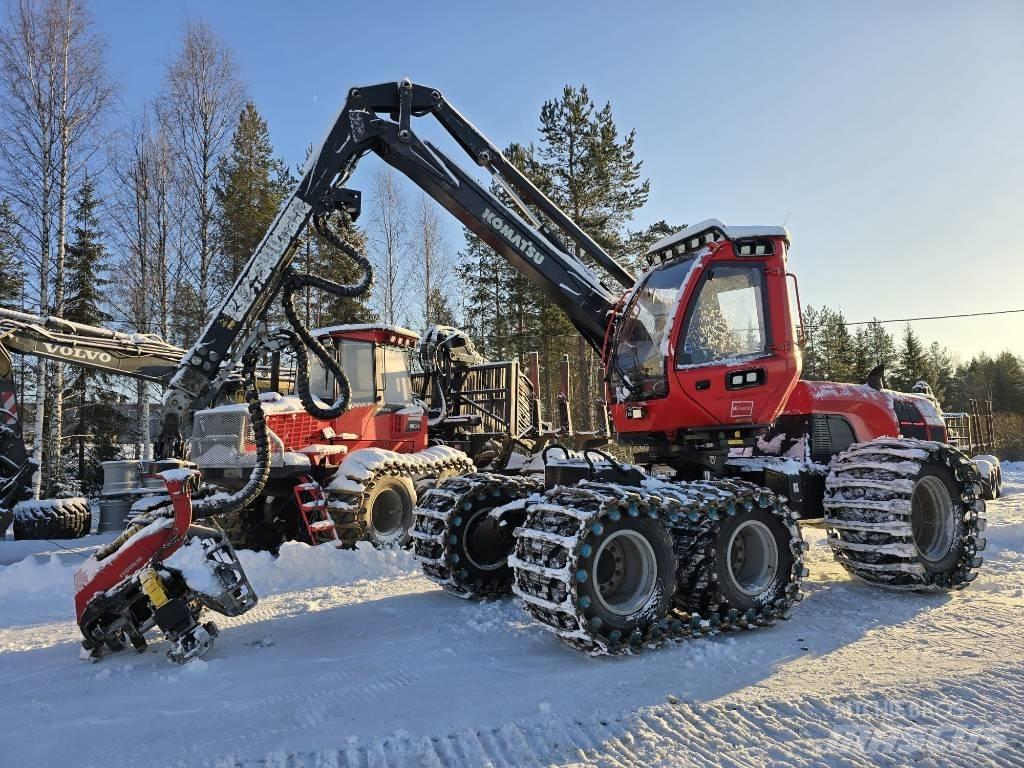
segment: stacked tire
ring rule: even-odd
[[[83,498],[66,498],[62,499],[38,500],[22,501],[14,507],[13,531],[15,539],[22,540],[57,539],[70,539],[79,538],[89,533],[92,520],[88,501]]]

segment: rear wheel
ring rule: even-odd
[[[982,492],[983,484],[972,461],[951,446],[910,439],[883,438],[852,446],[833,460],[826,483],[825,522],[834,556],[849,572],[876,585],[899,589],[938,589],[959,588],[973,580],[983,558],[977,554],[985,548],[985,540],[978,535],[984,529]]]
[[[685,565],[680,580],[685,588],[680,590],[679,605],[686,610],[706,618],[714,614],[723,617],[734,611],[740,615],[778,611],[793,598],[792,586],[799,577],[795,559],[801,545],[798,531],[784,511],[776,510],[774,503],[763,507],[736,505],[734,513],[723,516],[717,521],[712,520],[681,526],[676,538],[677,548]]]
[[[35,539],[70,539],[79,538],[89,533],[91,525],[91,514],[87,500],[83,498],[67,498],[65,499],[35,500],[20,502],[14,509],[13,531],[16,539],[30,540]]]

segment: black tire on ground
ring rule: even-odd
[[[998,499],[1001,495],[1002,486],[1001,471],[998,467],[993,468],[988,478],[982,478],[981,482],[982,488],[982,498],[989,501]]]
[[[503,493],[498,496],[491,494],[485,497],[473,496],[468,499],[469,509],[463,508],[449,523],[446,553],[451,561],[453,555],[457,557],[456,564],[460,582],[471,585],[475,593],[492,595],[509,593],[512,581],[512,570],[508,564],[508,558],[515,546],[514,531],[515,523],[508,520],[498,522],[490,513],[496,508],[510,501],[512,497]]]
[[[682,526],[676,538],[676,551],[680,561],[678,607],[706,618],[712,614],[728,616],[732,610],[743,616],[750,611],[759,613],[791,598],[794,567],[793,532],[786,519],[770,507],[753,506],[750,510],[740,505],[732,515],[723,516],[718,520],[702,521],[699,529],[695,526]]]
[[[402,548],[408,545],[411,540],[410,532],[413,524],[413,509],[416,503],[414,486],[408,478],[397,476],[381,475],[374,478],[367,486],[357,517],[367,539],[377,548]]]
[[[935,590],[961,587],[974,580],[986,541],[978,536],[984,526],[984,504],[977,491],[984,486],[971,459],[949,445],[908,439],[883,438],[852,446],[833,460],[826,483],[825,522],[834,556],[850,573],[878,586],[899,589]]]
[[[599,534],[589,529],[581,544],[581,556],[575,576],[577,583],[577,602],[585,608],[592,627],[597,626],[605,636],[613,634],[627,638],[636,630],[644,631],[665,617],[672,605],[676,587],[676,561],[672,537],[662,521],[645,517],[627,517],[605,521]],[[589,557],[581,557],[585,551]]]
[[[92,520],[87,499],[81,498],[67,498],[68,499],[33,500],[20,502],[14,509],[13,531],[16,539],[25,540],[54,539],[70,539],[79,538],[89,533]]]
[[[414,552],[421,563],[425,575],[450,593],[465,598],[493,598],[512,593],[513,572],[507,561],[515,546],[514,530],[524,519],[526,513],[520,510],[509,511],[500,522],[489,516],[492,510],[522,499],[542,489],[541,482],[526,476],[509,476],[486,473],[472,473],[448,478],[423,494],[415,511]]]

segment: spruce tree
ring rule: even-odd
[[[25,277],[23,265],[22,243],[14,213],[8,200],[3,198],[0,202],[0,305],[17,309],[21,304]]]
[[[82,367],[74,367],[69,370],[65,402],[77,405],[76,441],[63,447],[63,464],[71,463],[75,467],[71,473],[78,481],[70,485],[76,492],[90,494],[98,492],[102,482],[101,462],[121,457],[118,435],[128,421],[116,407],[117,398],[110,377]],[[86,176],[74,200],[72,240],[67,246],[65,319],[89,325],[102,325],[110,320],[110,315],[105,311],[108,262],[108,256],[97,211],[99,203],[93,181]]]
[[[213,281],[221,292],[229,288],[254,251],[272,222],[289,188],[286,164],[274,157],[267,123],[251,101],[246,103],[239,116],[229,150],[219,163],[214,191],[217,210],[217,232],[222,261],[214,271]]]
[[[842,312],[825,307],[821,312],[819,340],[822,377],[827,381],[848,382],[853,380],[852,362],[853,358],[852,342]]]
[[[909,324],[906,324],[904,331],[898,355],[898,364],[896,380],[896,388],[908,392],[918,381],[929,381],[929,369],[926,351],[923,345]]]

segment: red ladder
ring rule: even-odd
[[[321,486],[314,480],[307,476],[301,476],[293,491],[302,521],[305,527],[309,541],[313,546],[330,541],[337,542],[337,546],[341,547],[341,542],[337,533],[335,524],[328,510],[327,499]]]

